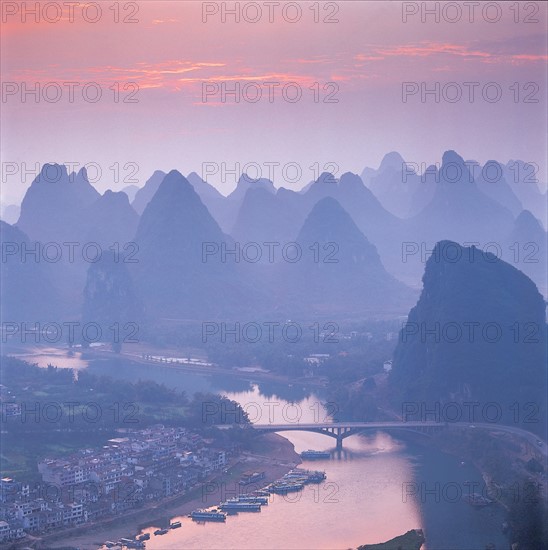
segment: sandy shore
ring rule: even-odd
[[[237,483],[244,471],[264,471],[266,475],[263,486],[281,477],[301,462],[299,455],[294,450],[293,444],[286,439],[276,434],[267,434],[255,442],[252,448],[242,453],[228,469],[228,474],[215,474],[187,494],[174,497],[157,502],[123,516],[99,521],[33,540],[27,540],[18,548],[30,547],[38,549],[75,548],[82,550],[96,550],[107,540],[116,541],[122,538],[133,538],[144,529],[148,527],[166,527],[171,519],[178,516],[185,516],[193,510],[216,505],[221,501],[234,495],[238,488]]]

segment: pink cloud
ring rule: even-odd
[[[502,63],[509,62],[513,64],[524,62],[533,62],[546,61],[548,56],[535,54],[522,54],[500,53],[490,52],[478,49],[471,48],[464,44],[427,42],[423,42],[418,44],[400,45],[388,48],[374,50],[379,54],[389,57],[416,57],[421,58],[436,55],[443,55],[454,56],[462,58],[466,61],[471,61],[475,60],[481,63]],[[375,60],[375,56],[368,56],[363,54],[359,54],[354,58],[361,61],[362,59]],[[381,57],[379,60],[385,59]]]
[[[176,23],[180,23],[180,20],[178,19],[171,18],[169,19],[154,19],[152,20],[152,24],[156,25],[161,24]]]
[[[379,49],[378,53],[387,56],[423,57],[438,54],[445,54],[468,57],[478,57],[487,58],[493,54],[477,50],[469,50],[466,45],[443,43],[426,43],[428,42],[417,45],[396,46],[391,48]]]

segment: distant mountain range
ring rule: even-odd
[[[443,239],[450,239],[460,242],[477,240],[482,245],[506,234],[512,226],[514,218],[511,212],[501,204],[483,193],[474,179],[462,157],[453,151],[448,151],[444,153],[438,177],[439,182],[429,203],[417,214],[408,221],[413,234],[423,241],[437,241]]]
[[[546,231],[536,215],[543,197],[523,162],[513,161],[505,165],[492,161],[482,166],[447,150],[439,167],[430,167],[424,176],[409,168],[396,151],[385,156],[378,170],[366,168],[361,176],[348,172],[337,178],[326,172],[298,192],[276,187],[267,179],[252,180],[243,174],[233,192],[226,197],[196,174],[156,171],[141,189],[127,188],[128,193],[107,191],[101,196],[90,183],[84,169],[70,175],[64,165],[46,164],[26,192],[16,226],[2,223],[3,241],[35,243],[94,243],[105,252],[110,251],[129,261],[125,267],[141,312],[148,317],[196,318],[204,315],[226,317],[280,314],[363,315],[383,310],[405,312],[415,298],[428,254],[437,242],[448,239],[464,245],[474,243],[480,249],[495,242],[504,259],[528,275],[546,294]],[[111,273],[107,254],[96,262],[82,256],[80,248],[72,261],[65,246],[61,261],[22,265],[21,280],[44,280],[44,288],[52,289],[35,304],[43,302],[71,318],[93,310],[93,300],[102,300],[96,278]],[[271,263],[265,243],[275,243],[279,252],[290,242],[301,248],[304,257],[293,263],[278,255]],[[256,262],[240,256],[249,243],[258,245],[264,254]],[[336,262],[313,261],[312,255],[327,255],[337,247]],[[19,278],[11,257],[7,291]],[[83,293],[90,283],[90,272],[95,291]],[[211,253],[204,260],[205,246]],[[502,174],[495,182],[493,174]]]

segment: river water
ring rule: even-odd
[[[494,543],[497,549],[508,549],[508,544],[500,529],[505,512],[493,505],[478,509],[467,504],[461,497],[470,492],[480,492],[483,485],[480,473],[473,467],[421,443],[420,436],[404,437],[383,432],[375,432],[345,438],[342,452],[335,452],[335,439],[319,434],[294,431],[280,433],[294,444],[297,453],[309,449],[332,451],[331,459],[304,461],[301,467],[326,471],[327,479],[322,484],[305,486],[303,491],[284,496],[273,495],[269,504],[258,513],[243,513],[229,516],[224,524],[208,523],[200,524],[182,517],[183,526],[163,536],[152,535],[146,546],[149,550],[186,549],[308,550],[313,549],[343,550],[364,544],[382,542],[416,528],[423,529],[428,543],[423,547],[428,550],[484,550],[487,543]],[[150,379],[192,393],[196,391],[222,392],[248,409],[251,420],[257,423],[291,424],[295,422],[312,423],[324,421],[331,406],[324,408],[325,398],[302,387],[266,383],[256,384],[228,376],[222,379],[175,371],[171,369],[116,360],[91,362],[88,368],[93,372],[131,380]],[[141,532],[152,531],[160,526],[151,525]]]
[[[507,548],[507,542],[500,529],[504,514],[493,506],[480,509],[473,508],[460,498],[475,482],[479,488],[483,482],[478,471],[454,458],[414,442],[398,440],[389,434],[381,432],[347,438],[340,453],[336,452],[333,439],[324,435],[305,432],[280,432],[294,444],[297,453],[309,449],[333,451],[330,459],[304,461],[301,467],[324,470],[328,478],[323,484],[306,486],[301,493],[275,497],[259,514],[243,513],[228,517],[226,524],[199,524],[183,520],[183,528],[149,540],[146,547],[152,549],[259,549],[266,550],[289,549],[338,549],[355,548],[359,545],[385,541],[414,528],[423,528],[428,542],[423,548],[430,550],[484,550],[487,543],[494,543],[498,549]],[[292,424],[301,412],[300,423],[312,423],[323,421],[324,409],[317,408],[322,399],[314,393],[296,403],[291,403],[275,395],[264,396],[256,385],[247,391],[225,394],[248,408],[251,417],[259,423]]]
[[[333,451],[330,459],[303,462],[302,467],[324,470],[328,476],[324,484],[307,486],[302,492],[284,497],[275,495],[269,505],[262,507],[261,513],[242,513],[228,517],[225,524],[207,523],[199,524],[182,517],[183,527],[162,536],[152,536],[146,549],[194,549],[305,550],[316,549],[343,550],[364,544],[382,542],[416,528],[423,528],[427,541],[424,550],[484,550],[487,543],[494,543],[498,550],[509,548],[500,527],[506,516],[499,507],[474,508],[461,499],[462,495],[481,490],[483,483],[480,473],[472,466],[423,444],[419,436],[408,438],[382,432],[350,437],[344,440],[343,450],[339,455],[335,451],[335,440],[322,434],[293,431],[279,433],[293,443],[298,453],[308,449]],[[323,407],[326,398],[300,386],[290,386],[268,382],[256,384],[232,377],[209,377],[174,371],[170,368],[124,363],[112,368],[111,362],[93,362],[91,371],[135,380],[148,378],[188,392],[203,391],[221,392],[243,405],[254,423],[265,424],[318,423],[327,419],[334,406]],[[145,531],[152,531],[158,527],[150,525]]]

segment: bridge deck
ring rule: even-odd
[[[357,428],[376,428],[380,429],[395,428],[415,428],[438,427],[444,427],[446,423],[430,421],[423,422],[419,421],[399,422],[349,422],[317,423],[310,423],[302,424],[298,423],[278,424],[253,424],[254,428],[260,430],[278,431],[295,430],[307,430],[337,428],[344,428],[348,429]]]

